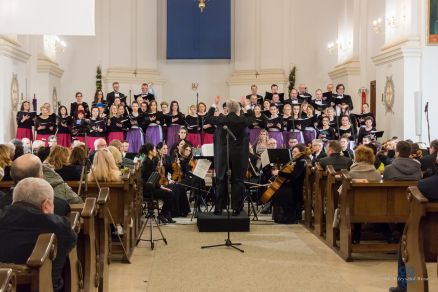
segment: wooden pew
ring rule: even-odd
[[[121,237],[122,243],[117,239],[111,241],[111,245],[110,252],[113,257],[120,258],[125,262],[129,262],[135,245],[135,238],[132,237],[132,230],[134,226],[134,203],[136,194],[134,188],[130,184],[130,176],[129,173],[124,175],[121,182],[99,182],[99,186],[95,182],[87,182],[88,190],[86,196],[89,197],[99,197],[99,187],[110,189],[111,194],[108,198],[105,209],[109,220],[109,224],[118,224],[123,225],[124,233]],[[67,181],[67,184],[74,189],[78,190],[80,183],[79,181]],[[86,183],[82,182],[83,191]]]
[[[346,170],[343,170],[342,193],[339,199],[341,219],[340,226],[340,248],[338,252],[343,259],[348,261],[352,260],[351,253],[358,253],[383,252],[397,252],[399,248],[399,244],[375,243],[366,243],[352,244],[352,224],[357,223],[405,223],[409,214],[409,205],[406,199],[406,191],[407,187],[416,185],[417,181],[391,181],[369,182],[359,182],[353,180]]]
[[[13,184],[13,181],[0,181],[0,191],[2,191],[6,193],[9,192],[9,191]]]
[[[304,183],[304,192],[303,190],[304,198],[304,207],[305,211],[304,222],[304,226],[308,228],[308,229],[312,229],[313,227],[313,218],[312,214],[313,210],[313,191],[314,173],[314,169],[311,163],[310,162],[306,162],[306,167]]]
[[[63,272],[64,286],[64,291],[69,292],[84,291],[83,280],[83,272],[82,265],[78,257],[78,248],[76,244],[69,253],[67,259]],[[71,227],[74,232],[79,235],[80,229],[81,228],[80,221],[80,212],[70,212],[69,216]]]
[[[326,226],[325,239],[327,245],[333,248],[338,247],[337,244],[338,234],[337,229],[333,229],[334,214],[336,207],[337,209],[339,196],[338,189],[342,182],[342,176],[341,171],[336,172],[331,164],[327,168],[327,172],[326,195],[326,214],[325,212],[326,223],[325,228]]]
[[[326,190],[327,173],[322,166],[318,163],[316,163],[315,170],[314,193],[314,234],[320,237],[325,238],[325,226],[326,224],[324,212],[325,212]]]
[[[16,278],[15,274],[12,269],[0,269],[0,292],[15,292],[16,290]]]
[[[409,217],[406,223],[402,239],[401,247],[403,260],[406,264],[408,291],[423,292],[429,291],[428,282],[428,275],[426,266],[426,262],[437,262],[438,250],[438,202],[429,202],[427,198],[423,196],[417,187],[408,187],[408,201],[410,205],[410,210]],[[408,279],[412,278],[415,280]]]
[[[80,224],[81,226],[78,238],[77,245],[78,256],[79,260],[82,265],[83,277],[82,286],[85,291],[97,291],[99,286],[98,264],[97,256],[98,248],[96,242],[96,218],[98,214],[98,207],[96,202],[96,198],[86,198],[84,204],[71,204],[70,207],[72,212],[80,212],[81,221]]]
[[[41,234],[39,235],[33,250],[25,265],[21,265],[4,263],[0,263],[0,268],[9,268],[13,270],[16,276],[17,284],[18,287],[29,286],[31,292],[36,292],[40,291],[53,292],[52,277],[52,262],[56,256],[56,238],[55,234],[52,233],[48,234]]]

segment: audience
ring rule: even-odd
[[[121,141],[119,140],[112,140],[109,145],[110,146],[114,146],[122,155],[123,149],[123,145]],[[122,156],[122,166],[134,165],[134,164],[133,160],[127,158]]]
[[[424,156],[420,159],[421,167],[422,170],[425,178],[432,175],[436,173],[438,169],[438,163],[436,162],[438,150],[438,139],[436,139],[430,142],[429,155]]]
[[[365,179],[369,181],[381,181],[381,175],[379,171],[375,169],[374,164],[375,157],[372,149],[364,145],[359,145],[356,149],[354,154],[355,158],[354,163],[351,165],[349,173],[353,179]]]
[[[327,155],[324,151],[324,145],[322,140],[320,139],[314,139],[312,142],[312,159],[311,161],[313,165],[317,162],[319,162],[320,159],[326,157]]]
[[[81,146],[74,147],[71,151],[68,162],[71,165],[81,168],[86,158],[86,149],[85,145],[79,145]]]
[[[23,142],[21,140],[17,139],[13,139],[9,142],[15,146],[15,151],[14,156],[12,160],[14,160],[24,154],[24,149]]]
[[[328,142],[327,151],[327,157],[322,158],[319,162],[321,166],[322,166],[325,170],[328,165],[332,165],[335,170],[338,171],[342,169],[349,169],[353,162],[352,161],[349,157],[346,157],[341,155],[342,149],[342,147],[339,141],[333,140]]]
[[[400,181],[417,180],[421,179],[422,175],[421,168],[421,164],[416,160],[410,158],[411,152],[411,144],[405,141],[399,141],[396,146],[396,157],[390,165],[386,166],[383,175],[383,180],[393,180]]]
[[[69,158],[70,154],[67,148],[62,146],[56,145],[52,147],[49,155],[45,161],[46,165],[52,168],[61,176],[63,180],[68,181],[75,180],[79,180],[81,175],[81,167],[77,165],[73,165],[69,163]]]
[[[12,163],[11,152],[10,147],[9,147],[5,144],[0,144],[0,169],[1,167],[4,171],[3,181],[8,181],[12,180],[10,174],[10,168]]]
[[[13,191],[12,205],[0,214],[0,237],[7,240],[0,240],[0,262],[20,264],[25,264],[33,249],[39,234],[48,233],[55,233],[57,241],[57,248],[56,257],[53,262],[52,267],[52,280],[54,291],[62,291],[63,285],[62,272],[66,257],[70,251],[75,245],[77,240],[76,235],[72,229],[70,223],[66,217],[62,217],[54,214],[54,193],[52,188],[49,183],[42,179],[29,177],[22,180],[17,184]]]
[[[121,181],[122,177],[121,178],[121,173],[116,164],[113,156],[109,150],[105,149],[96,151],[92,165],[92,170],[89,175],[88,178],[89,181],[93,181],[96,180],[100,182],[110,182]]]
[[[30,139],[28,138],[22,138],[21,140],[23,144],[23,153],[26,154],[31,153],[32,151],[32,144]]]
[[[122,159],[122,154],[117,148],[113,146],[109,146],[108,149],[113,156],[116,164],[119,168],[120,167],[122,166],[122,162],[123,158]]]

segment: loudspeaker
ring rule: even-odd
[[[422,134],[422,126],[423,106],[423,97],[421,92],[417,91],[415,93],[414,91],[415,119],[415,131],[417,136],[421,136]]]

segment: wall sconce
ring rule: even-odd
[[[404,15],[400,17],[395,16],[387,17],[386,19],[387,25],[391,28],[395,29],[397,28],[402,24],[406,22],[406,16]]]
[[[55,35],[44,35],[44,42],[48,48],[52,51],[56,53],[60,53],[64,52],[66,47],[67,47],[66,43],[57,36]]]
[[[384,29],[383,22],[382,18],[378,17],[380,18],[373,20],[372,25],[372,30],[377,34],[382,33]]]

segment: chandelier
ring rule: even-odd
[[[206,6],[206,1],[208,0],[199,0],[198,6],[201,11],[201,13],[202,13]]]

